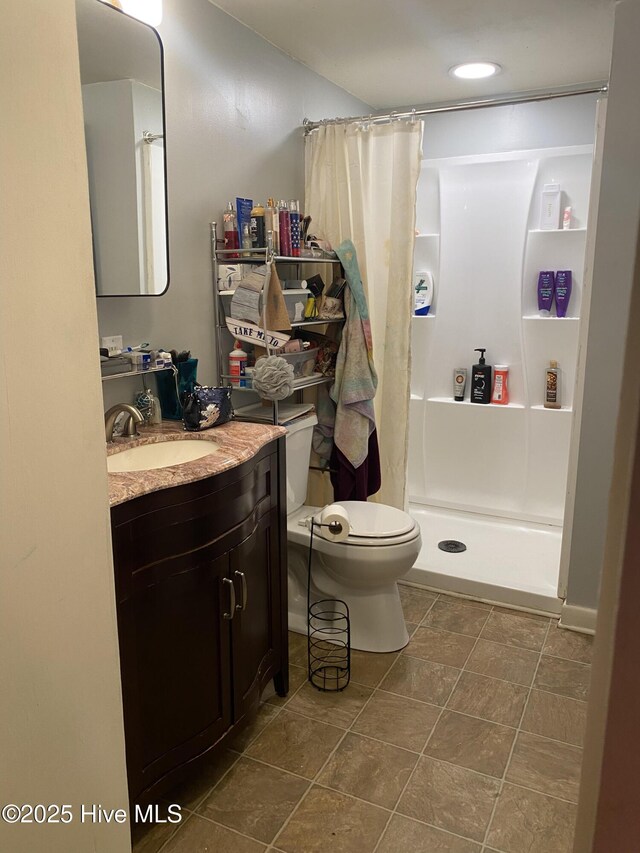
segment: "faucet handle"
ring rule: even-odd
[[[132,437],[139,435],[137,427],[139,422],[130,415],[125,420],[123,431],[123,436]]]

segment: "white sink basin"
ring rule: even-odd
[[[149,470],[167,467],[192,461],[218,453],[220,449],[216,443],[210,441],[191,439],[184,439],[139,445],[119,452],[107,457],[107,468],[109,473],[117,473]]]

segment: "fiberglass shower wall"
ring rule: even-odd
[[[418,187],[414,272],[431,271],[435,282],[435,295],[430,315],[412,318],[412,373],[408,487],[411,504],[469,512],[527,523],[561,526],[563,521],[576,371],[595,119],[595,98],[580,96],[566,101],[492,108],[465,114],[429,117],[425,124],[423,165]],[[506,406],[470,404],[469,399],[470,370],[482,346],[489,364],[509,364],[510,403]],[[537,309],[537,275],[540,270],[572,269],[573,290],[567,318],[541,318]],[[560,183],[563,207],[572,206],[571,230],[539,231],[542,185]],[[561,410],[543,408],[545,369],[551,360],[558,361],[561,371]],[[468,374],[465,402],[453,402],[453,370],[465,366]]]

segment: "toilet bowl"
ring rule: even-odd
[[[310,602],[330,598],[341,599],[348,605],[350,614],[352,648],[375,652],[389,652],[403,648],[409,641],[396,582],[411,569],[420,552],[421,542],[419,525],[406,512],[380,504],[356,501],[340,502],[349,515],[351,528],[347,538],[339,542],[327,540],[314,528],[311,573]],[[317,420],[314,414],[287,425],[287,508],[289,619],[289,629],[307,634],[307,604],[308,566],[311,532],[305,521],[319,512],[321,508],[305,505],[312,432]]]

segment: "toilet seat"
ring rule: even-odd
[[[375,547],[379,548],[400,545],[413,541],[420,536],[420,527],[408,513],[386,505],[355,501],[345,501],[340,504],[348,512],[351,525],[351,529],[347,539],[337,542],[325,538],[314,531],[314,540],[321,551],[327,543],[332,550],[356,547]],[[317,513],[321,508],[304,506],[289,516],[288,523],[288,536],[297,542],[308,541],[310,535],[309,530],[299,525],[299,521]]]
[[[398,544],[414,539],[419,532],[419,527],[409,514],[394,507],[381,504],[356,501],[345,501],[340,504],[348,513],[351,525],[351,529],[346,541],[348,545],[359,546],[380,546]]]

